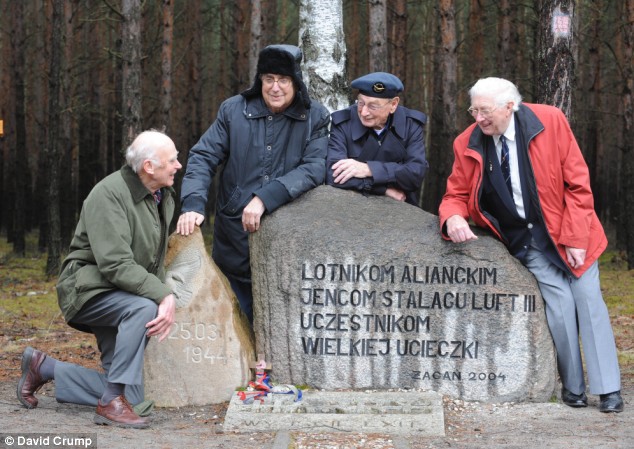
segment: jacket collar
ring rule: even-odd
[[[259,118],[271,115],[271,112],[266,105],[261,95],[253,98],[245,98],[245,103],[244,113],[247,119],[252,119]],[[293,119],[303,121],[307,120],[308,114],[308,109],[306,109],[296,94],[293,103],[281,114]]]
[[[522,133],[528,144],[534,137],[545,129],[543,124],[529,106],[522,103],[518,111],[515,113],[518,119],[519,124],[522,128]]]
[[[120,170],[122,178],[123,178],[131,193],[134,202],[138,203],[144,200],[148,196],[154,200],[151,193],[141,181],[138,175],[128,165],[124,165]],[[171,194],[175,193],[172,187],[164,187],[163,191]]]
[[[523,135],[526,140],[527,147],[532,139],[538,134],[544,130],[544,126],[542,123],[529,106],[528,106],[523,103],[519,105],[519,110],[514,113],[516,121],[515,124],[520,127]],[[473,124],[474,128],[470,136],[468,147],[476,151],[481,155],[484,156],[484,140],[485,136],[477,124]]]
[[[388,123],[389,129],[393,131],[400,139],[404,139],[406,134],[406,123],[407,119],[404,108],[399,105],[390,118],[388,118]],[[363,137],[367,133],[369,129],[363,125],[358,115],[357,106],[353,105],[350,109],[351,122],[351,131],[352,139],[356,141]]]

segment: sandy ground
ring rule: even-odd
[[[54,386],[48,384],[39,395],[41,405],[31,411],[23,408],[16,399],[16,382],[3,380],[0,384],[0,448],[15,448],[5,443],[7,434],[15,438],[18,434],[43,433],[66,436],[81,435],[96,439],[96,444],[90,447],[107,448],[209,448],[246,449],[265,448],[320,449],[362,449],[493,448],[570,448],[634,448],[634,385],[624,385],[623,394],[626,404],[625,412],[618,414],[601,414],[597,408],[598,397],[590,396],[588,409],[572,409],[559,402],[534,404],[526,403],[485,404],[444,399],[446,436],[429,438],[357,433],[306,433],[302,432],[256,433],[241,434],[223,431],[223,421],[226,404],[212,406],[157,409],[152,413],[152,427],[146,430],[136,430],[99,426],[92,423],[94,410],[90,407],[56,403],[54,399]],[[72,447],[51,445],[39,447]]]

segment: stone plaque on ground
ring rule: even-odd
[[[158,339],[151,339],[146,349],[144,373],[145,396],[160,406],[200,405],[228,401],[237,387],[246,385],[250,379],[249,363],[254,359],[254,343],[247,319],[240,311],[237,300],[224,276],[209,256],[205,247],[201,233],[198,228],[194,234],[187,237],[173,234],[170,238],[166,264],[167,283],[173,288],[177,299],[175,322],[169,336],[159,344]]]
[[[410,205],[381,196],[368,196],[327,186],[320,186],[265,218],[259,231],[251,235],[251,263],[253,275],[255,328],[257,349],[272,365],[271,377],[276,382],[308,385],[321,389],[361,389],[418,388],[433,390],[455,398],[496,402],[513,401],[548,401],[553,394],[556,382],[555,352],[547,325],[541,296],[533,276],[494,238],[482,234],[477,241],[459,244],[443,241],[439,233],[437,217]]]
[[[232,398],[225,417],[224,431],[252,432],[257,431],[283,431],[328,432],[337,431],[425,436],[444,436],[444,415],[441,395],[433,392],[337,392],[307,391],[301,401],[293,402],[293,396],[274,394],[267,395],[263,402],[256,401],[246,406],[236,395]]]

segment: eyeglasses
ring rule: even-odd
[[[392,102],[392,98],[386,103],[382,104],[372,103],[368,104],[361,100],[357,100],[357,106],[359,110],[363,109],[364,106],[368,108],[371,112],[375,112],[378,111],[388,105]]]
[[[495,106],[492,108],[486,108],[480,109],[471,107],[466,111],[475,119],[479,115],[480,115],[485,118],[489,118],[498,107],[499,106]]]
[[[289,77],[284,77],[276,78],[272,76],[262,76],[261,79],[263,84],[268,87],[272,87],[276,82],[280,88],[286,88],[290,86],[293,80]]]

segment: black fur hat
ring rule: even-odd
[[[303,81],[301,68],[300,64],[303,56],[301,49],[292,45],[283,44],[281,45],[271,45],[264,48],[259,54],[257,68],[253,86],[240,94],[246,98],[250,98],[262,95],[262,83],[260,77],[263,74],[274,74],[292,77],[296,90],[296,94],[306,109],[310,109],[310,100],[307,89]]]

